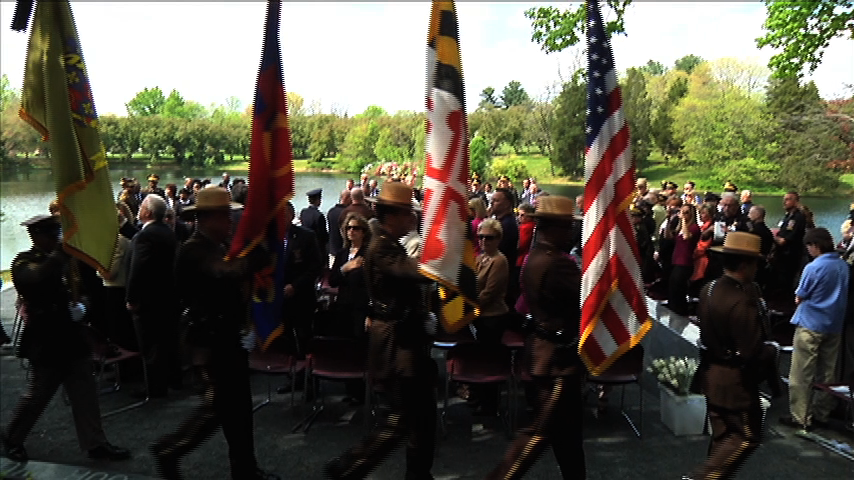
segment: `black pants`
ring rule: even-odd
[[[107,440],[103,431],[96,383],[92,371],[93,367],[90,359],[84,358],[53,365],[32,364],[27,392],[21,396],[11,420],[6,429],[7,440],[12,444],[23,444],[34,426],[55,394],[60,385],[64,385],[69,399],[79,444],[82,450],[89,450],[104,444]]]
[[[165,394],[169,385],[177,386],[182,383],[182,362],[180,352],[180,331],[177,315],[171,314],[171,310],[165,309],[158,312],[137,313],[132,316],[137,335],[141,342],[141,348],[148,366],[149,382],[149,391],[154,395]]]
[[[199,368],[204,388],[201,398],[202,402],[178,428],[175,432],[161,437],[157,442],[157,447],[165,456],[179,458],[191,452],[214,434],[221,425],[228,444],[232,479],[254,478],[257,465],[254,450],[254,431],[251,392],[247,353],[236,345],[225,349],[214,349],[211,353],[209,362]]]
[[[721,479],[732,478],[747,458],[761,443],[762,414],[760,405],[756,403],[747,410],[737,411],[728,410],[710,405],[708,406],[712,436],[708,457],[695,476],[698,479]]]
[[[689,282],[693,272],[693,266],[672,265],[670,279],[668,285],[668,308],[675,313],[684,316],[688,314],[688,303],[686,297],[688,293]]]
[[[379,382],[379,386],[388,396],[390,411],[388,415],[361,444],[347,451],[340,459],[341,471],[339,478],[356,479],[366,478],[402,441],[407,440],[405,480],[433,479],[430,473],[432,468],[435,446],[436,412],[436,393],[435,389],[436,375],[435,363],[431,360],[429,365],[425,366],[423,375],[412,377],[399,377]]]
[[[506,452],[502,461],[486,478],[490,480],[522,478],[528,470],[550,445],[560,468],[563,479],[586,479],[586,467],[583,447],[582,424],[583,417],[582,374],[563,377],[534,377],[534,384],[537,394],[536,415],[532,425],[520,430],[515,440]]]
[[[477,332],[477,341],[481,343],[492,344],[500,344],[504,333],[507,329],[509,322],[509,314],[495,316],[479,317],[473,322]],[[485,415],[491,415],[497,411],[501,386],[498,384],[470,384],[468,387],[471,394],[469,405],[474,406],[480,406]]]

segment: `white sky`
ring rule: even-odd
[[[244,107],[251,101],[260,57],[266,3],[260,2],[203,3],[128,2],[110,3],[99,2],[71,2],[99,114],[126,114],[124,104],[143,88],[158,86],[167,94],[174,87],[187,99],[207,106],[237,95]],[[374,103],[388,110],[424,110],[426,42],[430,3],[284,2],[281,35],[286,90],[302,94],[307,104],[318,100],[325,112],[334,106],[355,115]],[[655,59],[669,67],[680,57],[692,53],[710,60],[729,56],[766,64],[773,51],[756,49],[754,38],[761,36],[765,9],[759,2],[709,3],[658,3],[638,1],[629,8],[625,22],[629,35],[615,38],[612,42],[617,68],[624,69]],[[531,6],[552,4],[565,8],[566,2],[492,3],[467,1],[457,3],[468,110],[475,109],[481,89],[490,85],[499,92],[510,80],[518,80],[535,99],[582,58],[577,50],[546,55],[530,40],[532,28],[522,12]],[[825,54],[823,62],[812,77],[825,99],[844,95],[843,83],[854,83],[854,41],[835,38]],[[0,72],[7,74],[14,88],[22,86],[27,34],[9,30],[15,2],[1,1],[0,6]]]

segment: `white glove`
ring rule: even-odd
[[[78,302],[69,302],[69,309],[73,322],[79,322],[85,315],[86,311],[86,307],[82,303]]]
[[[438,320],[434,312],[428,312],[428,316],[426,321],[424,325],[425,331],[429,336],[433,336],[437,333]]]
[[[241,344],[243,348],[247,351],[251,352],[256,346],[257,338],[254,329],[250,329],[248,332],[244,333],[241,339]]]

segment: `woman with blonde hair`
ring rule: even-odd
[[[471,228],[472,234],[476,236],[481,222],[487,217],[486,206],[480,196],[470,199],[468,204],[471,223]],[[475,242],[475,254],[477,255],[481,252],[479,242]]]

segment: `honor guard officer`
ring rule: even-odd
[[[91,354],[84,327],[80,322],[85,313],[85,305],[75,299],[69,287],[74,281],[71,263],[75,262],[63,251],[59,240],[60,224],[57,216],[39,215],[24,222],[32,241],[33,249],[18,254],[12,264],[12,281],[26,308],[27,320],[19,345],[18,356],[29,360],[31,367],[27,391],[20,399],[11,421],[1,435],[5,455],[13,461],[25,462],[29,459],[23,443],[61,384],[64,385],[71,407],[80,447],[93,459],[125,460],[131,457],[127,449],[114,446],[107,441],[103,430]]]
[[[365,479],[403,440],[408,440],[406,456],[406,480],[432,479],[431,473],[435,443],[436,413],[436,366],[430,355],[430,342],[424,328],[426,311],[423,306],[420,285],[429,281],[418,272],[416,260],[409,257],[398,239],[408,233],[412,220],[412,188],[401,182],[387,182],[374,201],[380,229],[372,238],[365,256],[364,267],[370,299],[370,314],[366,324],[369,334],[368,367],[373,383],[389,397],[390,413],[362,443],[326,465],[326,477],[336,479]]]
[[[153,174],[148,177],[149,186],[142,191],[143,195],[144,196],[148,194],[155,194],[165,199],[165,190],[159,187],[158,184],[160,178],[158,174]]]
[[[236,480],[274,480],[280,478],[258,469],[254,447],[253,416],[247,351],[242,344],[252,345],[255,341],[244,334],[247,300],[243,293],[245,284],[254,273],[268,264],[268,253],[256,246],[246,257],[224,261],[227,250],[224,242],[230,231],[231,209],[243,206],[229,202],[229,192],[219,186],[200,190],[195,205],[184,209],[183,215],[195,215],[197,228],[192,236],[179,248],[175,269],[193,280],[184,286],[182,300],[188,322],[186,341],[192,349],[193,363],[200,368],[203,385],[202,402],[176,431],[161,438],[150,447],[155,458],[158,474],[168,480],[180,479],[179,461],[207,439],[221,426],[228,443],[231,477]]]
[[[326,218],[319,208],[321,204],[322,194],[322,189],[318,188],[307,192],[309,206],[300,212],[300,222],[303,227],[313,231],[316,235],[318,244],[322,251],[322,258],[327,261],[329,252],[326,251],[329,240]]]
[[[520,479],[550,445],[565,479],[586,479],[586,469],[583,449],[582,426],[583,405],[582,387],[585,370],[577,351],[581,316],[580,305],[581,271],[568,254],[573,235],[574,205],[571,199],[560,196],[547,196],[540,199],[535,213],[531,214],[536,220],[536,239],[521,274],[522,290],[533,318],[533,331],[526,340],[523,362],[532,378],[537,395],[536,417],[531,426],[521,430],[498,466],[488,475],[488,479]]]
[[[692,384],[692,391],[705,394],[712,432],[712,437],[708,457],[693,479],[731,478],[761,442],[762,414],[759,385],[767,380],[774,396],[782,394],[776,364],[778,348],[768,343],[767,311],[759,287],[754,281],[761,256],[759,236],[745,232],[729,232],[722,247],[711,247],[712,251],[722,254],[723,275],[707,284],[701,291],[698,311],[701,333],[701,362]]]

